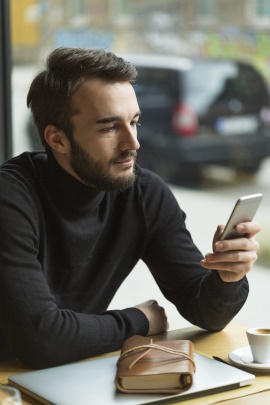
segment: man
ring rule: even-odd
[[[248,295],[248,284],[245,276],[255,262],[258,245],[253,237],[261,228],[254,222],[238,224],[237,231],[247,233],[246,238],[216,242],[223,227],[218,228],[214,240],[214,252],[204,258],[195,246],[185,226],[185,215],[179,207],[168,187],[158,176],[134,165],[138,148],[137,129],[140,111],[132,84],[136,76],[135,68],[112,53],[95,50],[60,48],[51,53],[47,61],[47,68],[33,79],[27,99],[46,152],[25,153],[4,163],[0,171],[0,224],[2,235],[0,245],[0,360],[18,358],[33,368],[48,367],[119,349],[125,339],[133,335],[151,335],[165,331],[168,327],[165,311],[154,301],[149,301],[134,308],[110,311],[105,311],[118,288],[140,259],[146,263],[163,293],[178,309],[182,316],[202,328],[214,331],[222,329],[242,307]]]

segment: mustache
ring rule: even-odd
[[[131,157],[135,160],[137,156],[137,152],[132,150],[128,151],[124,151],[122,152],[114,158],[112,159],[111,163]]]

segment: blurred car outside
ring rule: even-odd
[[[153,55],[120,55],[137,67],[138,75],[134,87],[142,114],[140,121],[141,125],[138,129],[138,137],[141,147],[138,153],[138,164],[155,172],[169,182],[200,182],[202,169],[205,165],[219,165],[254,174],[259,170],[262,160],[270,156],[270,100],[267,84],[261,74],[252,65],[240,61],[225,59],[195,59]],[[31,137],[33,149],[40,149],[40,144],[31,118],[28,123],[28,132]]]
[[[141,147],[138,153],[138,162],[143,166],[157,172],[167,181],[188,180],[200,180],[201,168],[207,165],[218,165],[225,166],[253,174],[259,170],[261,162],[270,155],[270,101],[267,85],[261,74],[250,64],[238,61],[226,59],[193,59],[147,55],[124,55],[124,58],[136,66],[138,73],[135,89],[140,107],[142,111],[141,122],[142,126],[137,130]]]

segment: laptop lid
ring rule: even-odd
[[[130,405],[157,404],[179,401],[239,387],[251,384],[255,379],[254,375],[236,368],[196,353],[195,355],[196,367],[196,371],[192,387],[187,391],[176,395],[160,394],[124,394],[117,391],[114,384],[114,380],[116,372],[116,363],[119,356],[114,356],[85,361],[21,374],[9,377],[9,384],[14,386],[45,404],[63,405],[86,404],[96,404],[117,405],[121,404]]]

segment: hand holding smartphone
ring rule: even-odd
[[[247,222],[252,221],[261,202],[263,197],[261,193],[240,197],[237,201],[234,208],[224,229],[221,235],[219,240],[232,239],[238,238],[245,235],[240,233],[235,230],[236,225],[243,222]]]

